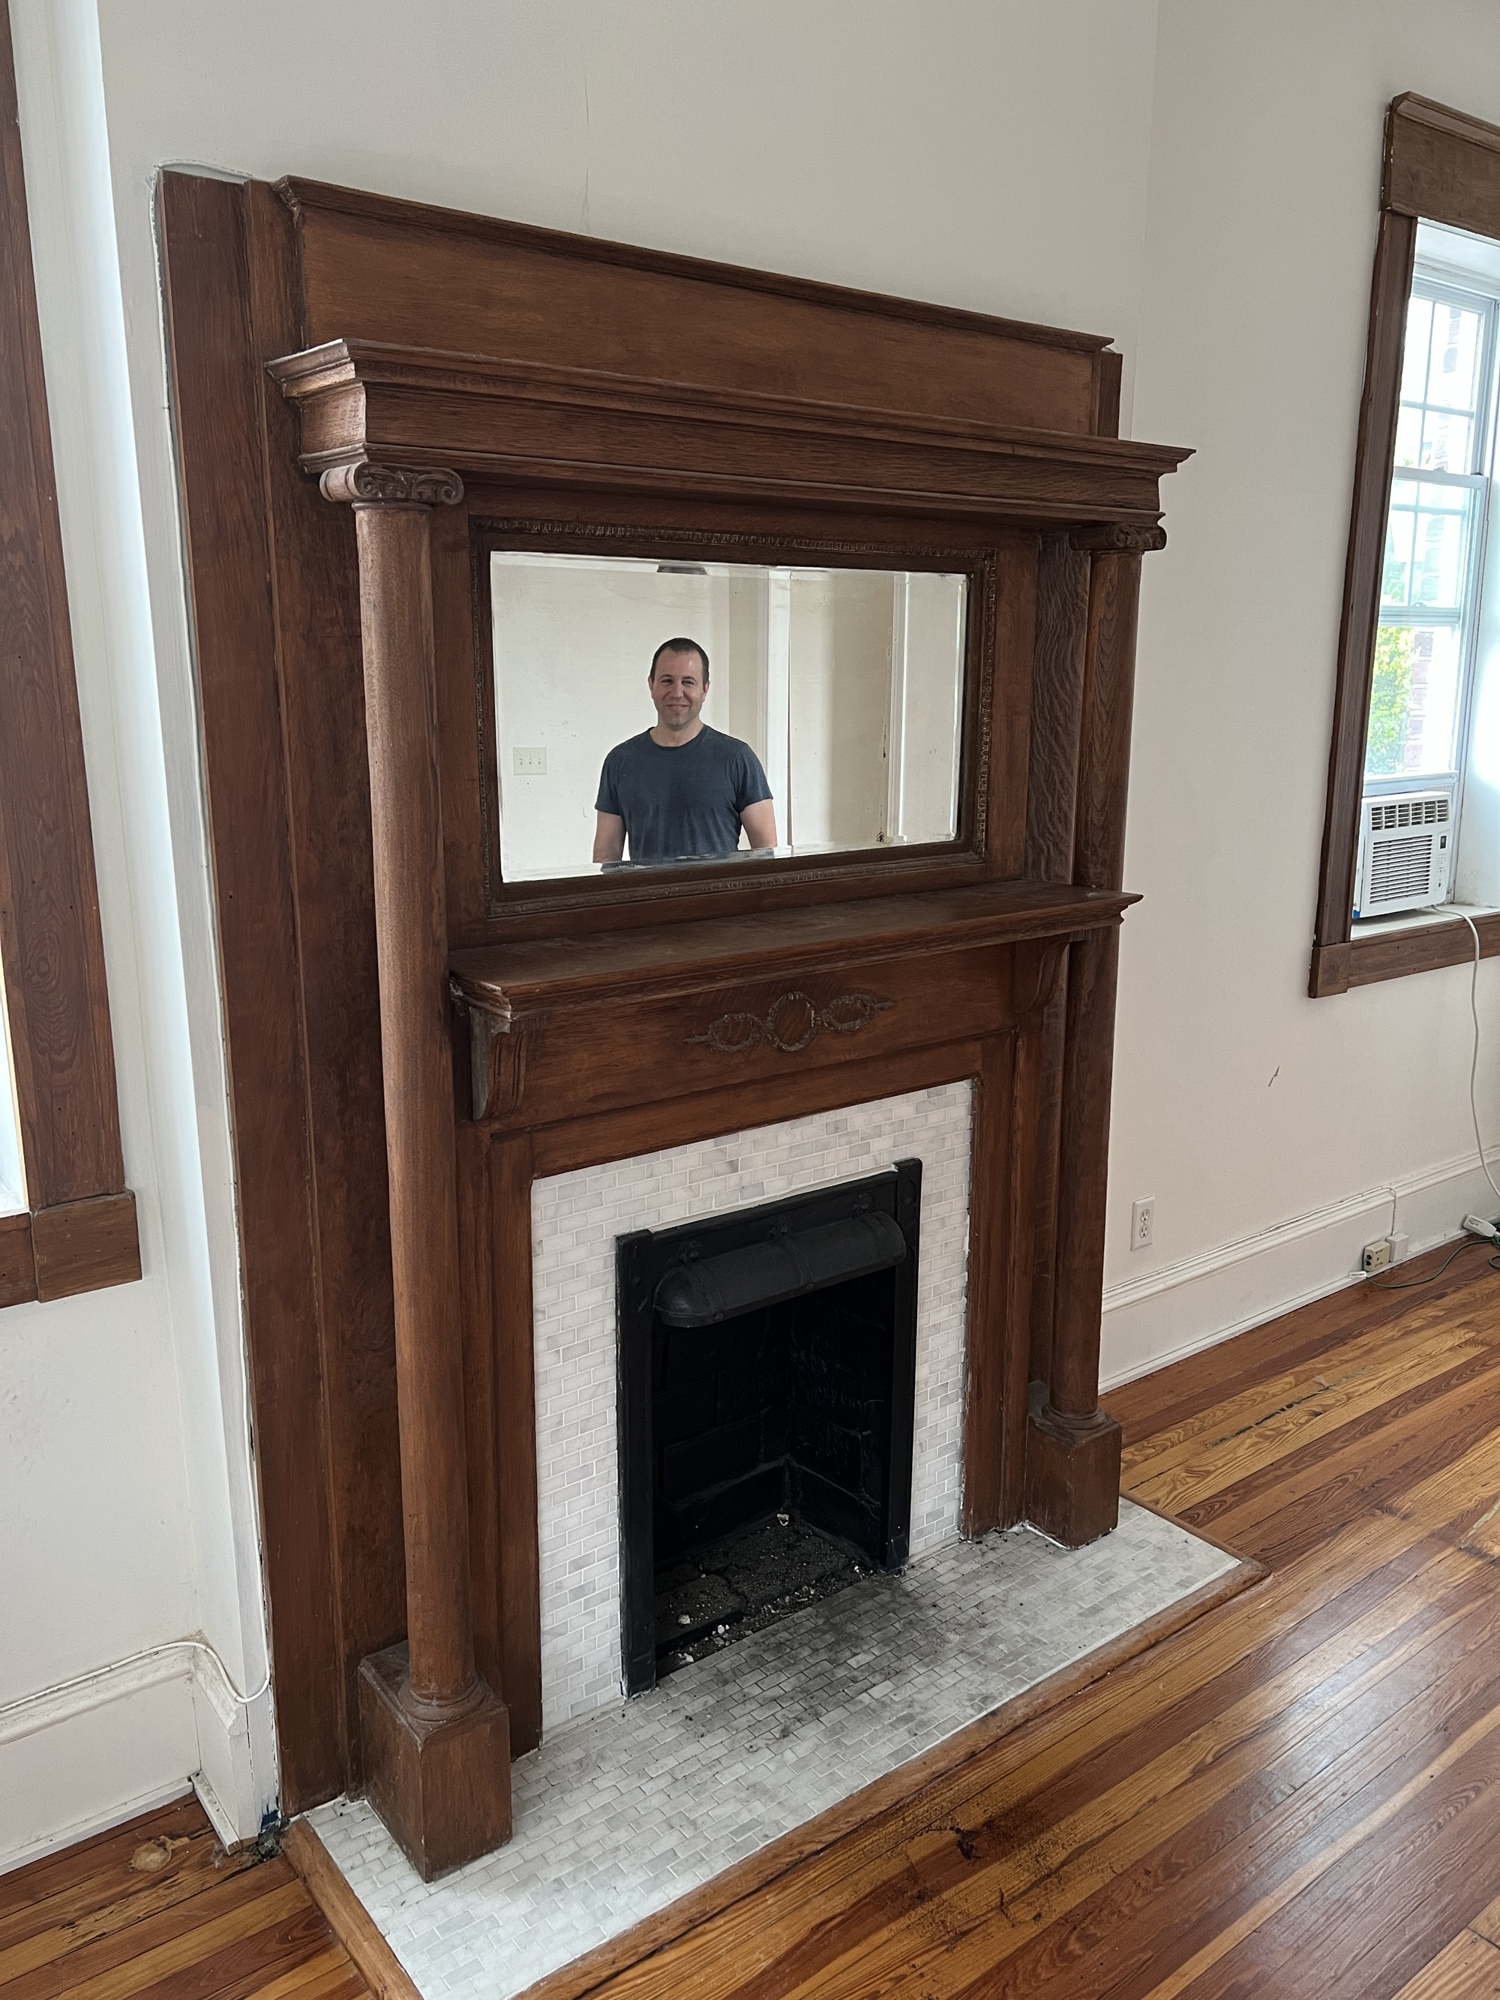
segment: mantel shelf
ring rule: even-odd
[[[604,1000],[625,994],[637,999],[709,989],[764,971],[769,960],[781,977],[834,965],[859,964],[1083,932],[1116,922],[1136,895],[1022,880],[930,893],[915,893],[595,934],[498,944],[459,951],[449,960],[455,989],[461,1000],[503,1026],[517,1008]]]

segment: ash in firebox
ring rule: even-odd
[[[737,1531],[675,1563],[657,1568],[655,1610],[658,1679],[798,1610],[833,1595],[871,1573],[869,1562],[849,1547],[787,1515],[778,1515],[763,1523]]]

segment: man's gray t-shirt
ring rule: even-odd
[[[620,817],[625,823],[631,861],[655,861],[726,854],[738,848],[744,808],[772,797],[763,768],[751,746],[704,724],[698,735],[680,747],[664,748],[647,731],[616,746],[605,759],[595,809]]]

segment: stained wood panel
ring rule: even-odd
[[[1414,263],[1416,226],[1413,217],[1385,210],[1380,216],[1373,274],[1365,372],[1360,404],[1352,503],[1340,630],[1312,978],[1313,997],[1344,988],[1321,975],[1320,954],[1348,944],[1351,939],[1353,890],[1380,571],[1386,531],[1406,310]]]
[[[304,345],[350,337],[580,366],[666,381],[687,380],[766,393],[1027,425],[1084,435],[1108,412],[1111,388],[1098,360],[1108,338],[1032,327],[959,310],[900,300],[408,203],[293,178],[281,186],[298,217],[308,277]]]
[[[330,506],[295,466],[295,424],[283,400],[259,386],[264,448],[268,554],[274,601],[306,641],[306,649],[278,648],[274,698],[280,713],[285,763],[286,865],[295,902],[303,1077],[259,1069],[245,1080],[263,1099],[304,1086],[315,1262],[316,1323],[325,1392],[331,1548],[336,1571],[336,1641],[342,1665],[347,1782],[358,1783],[362,1769],[354,1689],[359,1659],[401,1637],[405,1624],[390,1248],[376,967],[369,791],[357,581],[350,510]],[[288,212],[268,188],[252,182],[243,191],[253,323],[262,349],[292,336],[297,314]],[[236,922],[236,912],[220,910],[221,929]]]
[[[953,955],[944,968],[942,1009],[934,1010],[931,964],[909,961],[801,976],[790,975],[668,1000],[615,1001],[603,1009],[556,1009],[517,1019],[491,1043],[495,1078],[485,1114],[526,1126],[629,1107],[658,1094],[665,1076],[683,1096],[769,1079],[793,1066],[800,1071],[873,1059],[954,1039],[972,1039],[1004,1028],[1009,1011],[1009,953],[995,950]]]
[[[50,1218],[34,1264],[15,1224],[8,1227],[0,1306],[125,1282],[140,1275],[134,1202],[125,1191],[114,1063],[88,797],[32,261],[8,6],[0,0],[0,351],[7,357],[0,398],[0,693],[6,723],[0,734],[0,947],[17,1120],[30,1211]],[[80,1206],[114,1197],[107,1227],[96,1208],[83,1223]]]
[[[339,1588],[331,1508],[304,1018],[291,804],[283,741],[267,522],[264,514],[260,372],[244,307],[251,283],[243,190],[220,181],[174,174],[162,182],[161,208],[187,552],[195,580],[195,632],[237,1165],[237,1192],[269,1594],[275,1635],[282,1780],[289,1802],[307,1804],[342,1791],[350,1767],[344,1662],[338,1627]]]

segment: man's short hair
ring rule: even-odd
[[[654,680],[657,665],[663,654],[670,652],[683,653],[687,652],[696,653],[702,664],[704,684],[708,684],[710,677],[709,657],[699,642],[686,637],[673,637],[662,643],[653,655],[648,679]]]

